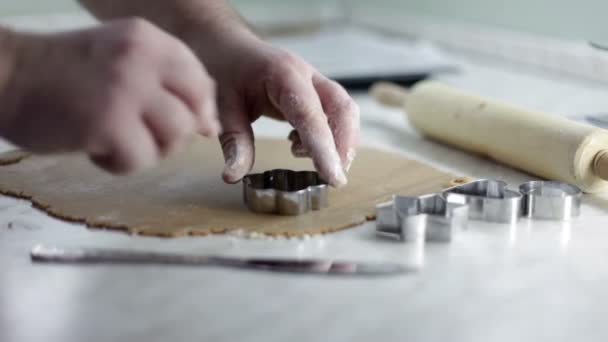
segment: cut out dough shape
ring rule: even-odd
[[[54,216],[68,220],[81,222],[93,227],[113,228],[146,235],[171,237],[186,235],[203,235],[237,229],[265,234],[293,236],[331,232],[358,225],[374,217],[375,205],[390,199],[393,194],[418,195],[437,191],[445,187],[453,176],[398,154],[362,146],[349,174],[349,183],[345,188],[329,190],[330,208],[294,217],[255,214],[248,211],[242,200],[242,184],[229,185],[222,182],[220,175],[223,165],[223,158],[217,143],[200,139],[179,154],[165,161],[158,167],[134,176],[112,176],[94,167],[85,157],[78,155],[46,156],[30,156],[22,160],[14,159],[15,154],[0,155],[0,160],[13,159],[14,163],[0,167],[0,193],[30,199],[38,207]],[[297,159],[291,156],[288,141],[259,138],[256,142],[256,163],[253,173],[278,168],[287,168],[295,170],[313,170],[310,159]]]

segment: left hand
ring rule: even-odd
[[[229,183],[235,183],[250,171],[254,162],[254,137],[251,123],[262,115],[287,121],[296,129],[288,136],[292,142],[292,151],[295,156],[310,156],[321,176],[331,185],[338,187],[347,184],[346,174],[355,156],[355,150],[359,137],[359,107],[340,85],[322,75],[313,67],[295,55],[274,47],[251,34],[240,35],[222,36],[213,44],[201,44],[196,50],[218,85],[220,121],[223,129],[220,139],[226,163],[222,178]]]

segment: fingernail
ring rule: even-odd
[[[348,182],[347,178],[341,166],[337,166],[334,170],[331,176],[332,181],[332,185],[338,188],[339,187],[345,186]]]
[[[292,130],[288,136],[288,139],[293,142],[301,142],[298,132],[296,130]]]
[[[356,153],[355,149],[350,148],[346,156],[345,166],[344,168],[346,172],[349,172],[350,169],[354,160],[356,157]]]
[[[222,175],[225,181],[229,183],[233,181],[236,161],[236,147],[231,144],[224,147],[225,162],[223,171]]]
[[[222,176],[225,182],[230,183],[235,183],[239,181],[239,177],[235,175],[235,171],[236,167],[235,168],[234,162],[228,161],[225,165],[224,169],[222,173]]]
[[[239,157],[240,156],[236,153],[226,159],[226,160],[223,172],[223,178],[226,182],[231,183],[235,183],[239,181],[242,177],[241,173],[244,167],[245,162],[243,158]]]
[[[292,150],[292,155],[298,158],[309,157],[309,154],[306,148],[300,143],[295,143],[292,145],[291,152]]]

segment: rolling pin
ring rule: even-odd
[[[412,125],[423,134],[433,139],[492,159],[516,168],[547,179],[558,180],[577,185],[585,192],[595,193],[608,191],[608,130],[596,127],[539,111],[521,108],[510,104],[469,93],[436,81],[422,81],[409,90],[387,83],[377,83],[370,90],[373,97],[383,104],[403,107]]]

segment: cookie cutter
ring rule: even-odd
[[[463,196],[454,194],[431,194],[417,197],[399,196],[394,196],[391,202],[380,204],[376,207],[376,234],[383,236],[398,239],[402,241],[409,241],[421,239],[427,241],[450,242],[456,231],[465,229],[468,222],[468,207]]]
[[[444,193],[460,194],[466,197],[466,202],[469,206],[469,219],[474,220],[480,220],[498,223],[507,223],[512,224],[517,222],[521,215],[522,195],[520,192],[509,190],[506,183],[502,181],[486,179],[483,179],[445,189]]]
[[[253,212],[260,213],[286,215],[299,215],[307,212],[311,210],[318,210],[328,206],[328,186],[326,182],[320,178],[317,172],[309,171],[296,171],[280,169],[276,169],[260,173],[248,175],[243,178],[243,193],[244,201],[248,208]]]
[[[530,181],[520,185],[519,189],[523,196],[522,208],[523,216],[534,219],[561,220],[569,220],[580,215],[580,211],[582,192],[578,187],[567,183],[555,181]]]

